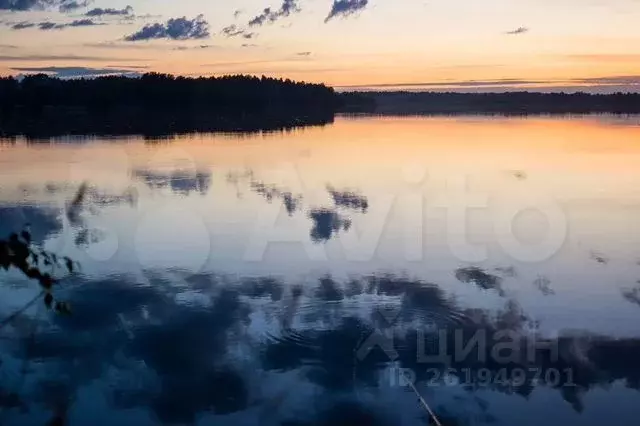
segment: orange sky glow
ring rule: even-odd
[[[465,0],[241,0],[223,3],[200,0],[170,1],[123,0],[96,0],[81,8],[63,9],[70,0],[52,0],[55,6],[42,7],[43,0],[24,1],[33,6],[18,9],[14,0],[0,0],[0,75],[12,75],[42,72],[68,77],[155,71],[190,76],[211,76],[237,73],[283,77],[313,82],[322,82],[340,89],[361,88],[490,91],[506,89],[548,90],[581,89],[596,91],[640,91],[640,2],[633,0],[487,0],[480,2]],[[179,27],[169,28],[171,19],[183,18]],[[196,22],[203,26],[189,27]]]

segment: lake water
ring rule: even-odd
[[[73,313],[67,316],[50,313],[40,301],[0,328],[0,425],[88,424],[103,425],[201,424],[208,425],[430,425],[427,405],[443,425],[568,425],[638,425],[640,385],[640,118],[607,116],[575,117],[488,118],[470,117],[445,118],[340,117],[331,125],[264,134],[201,134],[163,138],[71,138],[46,141],[13,140],[0,142],[0,236],[5,237],[29,224],[36,245],[79,262],[81,271],[71,274],[56,268],[55,298],[70,302]],[[0,271],[0,321],[20,309],[41,291],[14,271]],[[87,184],[82,202],[72,203],[83,183]]]

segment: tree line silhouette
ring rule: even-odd
[[[61,79],[42,74],[27,76],[20,80],[10,77],[0,79],[0,103],[5,113],[17,107],[25,107],[32,111],[51,106],[84,107],[99,110],[125,106],[158,109],[202,108],[225,113],[241,113],[260,112],[276,108],[291,110],[296,109],[326,109],[331,111],[335,109],[337,100],[333,89],[321,84],[314,84],[264,77],[260,78],[240,75],[203,78],[192,78],[155,73],[148,73],[138,78],[131,78],[120,76],[109,76],[92,79]]]
[[[392,114],[499,114],[503,115],[561,113],[640,113],[640,93],[619,93],[613,94],[513,92],[507,93],[400,92],[337,92],[327,85],[296,82],[291,80],[239,75],[193,78],[148,72],[139,78],[108,76],[91,79],[61,79],[44,74],[30,75],[22,78],[0,77],[0,137],[22,135],[35,138],[74,134],[78,135],[91,134],[117,135],[122,134],[142,134],[146,136],[160,136],[180,133],[225,131],[242,132],[286,129],[296,127],[332,123],[336,112]]]
[[[340,102],[333,89],[321,84],[313,84],[273,78],[236,75],[232,76],[191,78],[154,73],[149,73],[137,78],[109,76],[92,79],[61,79],[42,74],[27,76],[19,80],[12,77],[0,78],[0,135],[32,134],[37,135],[80,134],[124,134],[128,133],[165,134],[197,131],[238,130],[269,130],[331,122]]]
[[[362,93],[353,93],[359,96],[358,101],[364,105],[373,105],[376,113],[387,114],[491,114],[512,115],[535,114],[577,114],[600,113],[635,114],[640,112],[640,93],[591,94],[582,92],[574,93],[547,93],[525,92],[489,93],[424,92],[372,92],[367,94],[368,98],[361,98]]]

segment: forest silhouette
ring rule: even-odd
[[[523,92],[501,93],[389,92],[338,92],[326,85],[271,78],[239,75],[193,78],[148,72],[138,78],[119,76],[108,76],[91,79],[62,79],[43,74],[31,75],[20,78],[8,77],[0,78],[0,137],[26,136],[34,139],[65,135],[117,135],[140,134],[151,137],[195,132],[250,132],[280,130],[313,125],[325,125],[333,122],[336,113],[369,113],[387,115],[420,114],[488,114],[511,115],[537,114],[640,113],[640,93],[599,94],[577,93],[543,93]]]
[[[146,135],[217,131],[244,131],[275,130],[307,125],[320,125],[332,122],[340,101],[333,89],[321,84],[312,84],[264,77],[232,76],[201,78],[189,78],[149,72],[139,78],[112,76],[89,79],[61,79],[42,74],[27,76],[19,80],[12,77],[0,78],[0,135],[54,136],[68,134],[124,134],[141,133]]]

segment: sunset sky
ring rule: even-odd
[[[640,91],[640,0],[239,0],[235,1],[211,0],[0,0],[0,75],[47,72],[65,77],[155,71],[192,76],[243,73],[273,76],[325,83],[338,88],[347,87],[453,89],[468,91],[534,88],[539,90],[580,88],[596,91]]]

